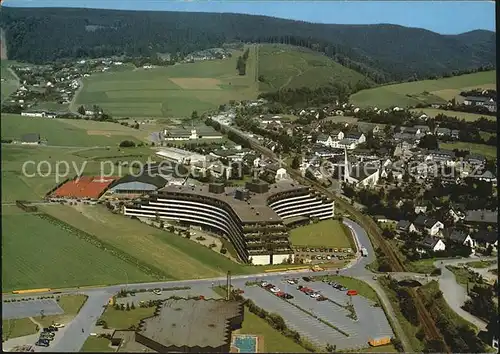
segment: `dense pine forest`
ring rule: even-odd
[[[6,32],[9,59],[35,63],[46,63],[62,59],[88,57],[100,57],[125,54],[131,56],[150,56],[156,53],[176,53],[183,55],[194,51],[221,46],[225,43],[239,41],[243,42],[282,43],[305,47],[324,53],[341,64],[363,74],[377,83],[413,80],[495,67],[495,33],[481,30],[457,35],[441,35],[427,30],[391,25],[337,25],[315,24],[269,17],[237,14],[126,11],[70,8],[24,8],[2,7],[0,25]]]

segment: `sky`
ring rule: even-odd
[[[344,24],[370,24],[387,23],[427,29],[442,34],[456,34],[478,29],[483,29],[495,31],[495,2],[486,0],[460,1],[343,1],[275,1],[249,0],[245,1],[233,0],[218,1],[204,0],[4,0],[2,5],[25,7],[77,7],[136,10],[190,11],[195,12],[223,12],[253,14],[263,15],[319,23]]]

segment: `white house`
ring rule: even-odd
[[[414,223],[417,228],[418,229],[422,231],[423,230],[427,231],[431,236],[435,236],[439,234],[440,231],[444,228],[444,224],[441,222],[436,220],[436,219],[428,217],[423,214],[419,214],[415,220]]]
[[[425,214],[427,210],[427,206],[416,206],[414,210],[415,214],[419,214],[421,213]]]
[[[430,237],[426,237],[423,241],[419,243],[419,245],[416,250],[418,252],[422,254],[427,252],[430,251],[434,252],[443,251],[447,248],[443,240],[436,238]]]
[[[285,168],[279,168],[276,173],[275,177],[275,181],[278,182],[280,181],[289,179],[289,176]]]
[[[34,112],[21,112],[21,116],[36,117],[45,117],[46,115],[46,113],[44,112],[38,112],[32,111]]]
[[[453,228],[445,230],[443,232],[444,237],[451,242],[453,242],[462,245],[467,245],[473,249],[476,247],[476,243],[466,230],[461,230],[456,228]]]

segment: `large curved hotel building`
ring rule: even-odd
[[[139,202],[124,208],[124,214],[130,216],[160,218],[168,220],[174,220],[192,225],[196,225],[222,235],[231,241],[242,261],[260,265],[273,264],[281,264],[285,259],[294,258],[288,235],[288,225],[309,218],[328,219],[334,216],[334,202],[311,188],[287,181],[281,181],[272,185],[259,181],[253,181],[246,184],[245,188],[232,188],[219,184],[214,184],[199,186],[167,186]]]

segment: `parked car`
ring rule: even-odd
[[[271,290],[269,289],[274,288],[274,285],[272,284],[267,284],[264,288],[268,290]]]
[[[55,333],[53,332],[42,332],[40,335],[40,337],[48,337],[52,338],[55,337]]]
[[[285,297],[285,293],[282,291],[280,291],[274,294],[277,296],[283,298]]]
[[[55,327],[50,326],[50,327],[43,328],[43,332],[54,332],[59,330],[57,329],[59,328]]]
[[[286,293],[285,292],[284,298],[287,299],[292,299],[295,297],[293,295]]]
[[[281,291],[282,290],[277,287],[273,287],[269,289],[272,293],[277,293]]]
[[[328,255],[326,258],[327,260],[331,260],[332,257]]]
[[[266,287],[269,283],[265,281],[264,281],[263,282],[262,281],[260,285],[262,286],[260,287]]]
[[[287,283],[293,285],[297,284],[296,283],[293,279],[287,279]]]
[[[66,326],[65,325],[60,323],[55,323],[51,326],[58,328],[62,328]],[[130,293],[132,294],[136,295],[134,293]]]
[[[318,301],[326,301],[327,299],[327,298],[321,295],[315,299]]]
[[[301,278],[303,279],[303,280],[307,282],[310,282],[312,279],[309,277],[305,276]]]
[[[161,295],[162,293],[161,289],[154,289],[153,292],[155,295]]]
[[[337,247],[336,249],[335,247],[333,252],[337,253],[338,251]]]
[[[320,294],[316,293],[317,292],[313,292],[309,295],[310,297],[315,299],[320,297]]]
[[[339,290],[342,291],[346,291],[349,290],[345,287],[341,285],[340,286]]]
[[[47,341],[39,340],[34,344],[37,346],[47,347],[49,346],[49,342]]]
[[[42,340],[46,340],[50,341],[54,340],[54,337],[46,336],[45,334],[45,337],[42,333],[42,335],[40,335],[39,339]]]

